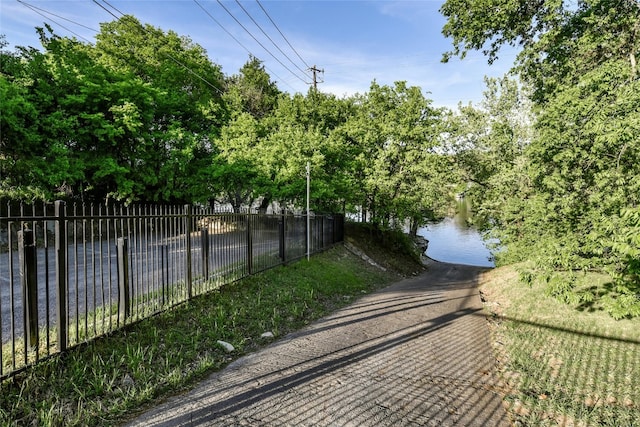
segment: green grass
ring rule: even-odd
[[[181,281],[165,288],[152,290],[134,298],[131,303],[131,314],[126,320],[118,312],[118,304],[102,306],[78,318],[69,318],[68,339],[68,346],[72,347],[84,342],[109,333],[128,324],[158,313],[187,300],[187,287],[185,282]],[[2,353],[3,373],[19,370],[35,363],[39,359],[51,354],[57,353],[57,330],[53,326],[48,332],[45,327],[40,327],[38,349],[30,348],[25,352],[25,344],[23,336],[18,337],[13,341],[5,342],[0,349]],[[193,293],[196,296],[217,290],[226,283],[237,281],[244,273],[244,263],[240,262],[223,267],[211,274],[212,279],[205,281],[202,276],[194,277]],[[264,264],[257,267],[264,269]],[[163,292],[167,294],[163,299]]]
[[[550,296],[545,291],[545,284],[534,280],[528,285],[521,282],[515,267],[502,267],[486,274],[481,287],[485,300],[485,306],[492,315],[492,333],[500,370],[504,383],[507,405],[516,426],[640,426],[640,319],[615,320],[604,311],[592,306],[569,305]],[[598,288],[606,285],[608,278],[595,274],[579,276],[578,288]]]
[[[297,329],[339,307],[346,305],[362,294],[376,289],[398,277],[395,273],[383,272],[368,265],[341,247],[285,267],[279,267],[225,286],[219,290],[196,298],[173,309],[72,349],[63,355],[50,358],[2,383],[0,393],[0,425],[78,426],[82,425],[101,426],[116,425],[152,404],[157,399],[192,387],[197,381],[242,355],[268,344],[269,340],[259,336],[269,330],[278,337]],[[237,349],[228,355],[216,343],[217,339],[229,342]]]

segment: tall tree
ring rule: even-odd
[[[269,178],[269,172],[263,150],[263,141],[265,134],[263,127],[258,120],[249,113],[234,113],[233,117],[223,129],[220,137],[215,140],[217,153],[213,160],[211,186],[212,198],[222,203],[230,203],[236,212],[242,208],[251,205],[256,198],[270,192]]]
[[[278,99],[280,92],[275,82],[271,81],[270,77],[261,61],[255,57],[250,56],[248,62],[244,64],[239,73],[227,79],[227,87],[225,98],[233,111],[237,113],[246,112],[259,119],[263,118],[269,114],[276,108]]]
[[[30,161],[26,153],[38,153],[42,148],[42,140],[38,133],[37,126],[37,111],[29,96],[28,85],[30,78],[25,69],[25,65],[18,54],[5,50],[6,44],[3,36],[0,40],[0,168],[0,198],[8,197],[13,198],[42,198],[46,197],[42,182],[45,175],[46,162],[41,162],[37,165]]]
[[[526,150],[531,143],[534,133],[531,103],[516,81],[505,76],[499,79],[493,78],[485,78],[486,88],[483,101],[477,106],[470,105],[459,105],[457,110],[446,118],[445,148],[447,153],[451,153],[460,173],[460,179],[467,197],[472,198],[475,213],[483,219],[483,223],[499,226],[505,223],[521,222],[518,211],[522,211],[519,202],[530,193],[531,181],[528,177]]]
[[[22,138],[12,132],[19,129],[16,112],[13,121],[3,128],[8,153],[30,169],[31,180],[35,180],[47,196],[82,197],[86,192],[102,197],[107,194],[125,198],[131,195],[134,183],[129,162],[135,159],[137,133],[142,122],[150,116],[152,91],[139,81],[108,69],[94,60],[91,47],[75,40],[58,37],[50,33],[50,29],[39,29],[44,53],[31,48],[21,50],[22,69],[14,69],[9,79],[21,86],[21,99],[31,107],[27,111],[31,118],[30,131],[32,138]],[[8,97],[15,103],[20,98]]]
[[[166,32],[150,25],[143,25],[132,16],[125,16],[121,19],[101,25],[101,31],[96,37],[96,57],[101,64],[149,84],[157,93],[154,99],[153,117],[150,125],[140,131],[143,150],[136,166],[141,175],[144,191],[138,198],[149,200],[185,201],[208,200],[208,187],[202,183],[211,164],[214,153],[212,142],[228,119],[228,114],[223,98],[223,76],[218,65],[213,64],[208,58],[204,49],[187,38],[170,31]]]
[[[634,0],[592,0],[575,3],[550,0],[528,2],[494,1],[490,6],[484,1],[467,2],[448,0],[441,9],[448,19],[443,32],[453,38],[454,50],[448,54],[463,54],[468,50],[485,48],[491,61],[504,43],[519,44],[522,48],[515,68],[531,87],[536,117],[537,136],[527,150],[534,193],[527,201],[528,215],[524,220],[536,227],[526,227],[528,237],[543,230],[546,238],[538,239],[539,262],[551,268],[574,269],[610,267],[618,271],[627,268],[629,250],[620,255],[610,244],[612,230],[619,226],[635,232],[633,221],[625,221],[620,217],[640,203],[639,169],[640,161],[640,84],[637,61],[640,50],[640,3]],[[628,292],[640,289],[637,282]]]
[[[440,132],[438,123],[441,112],[431,106],[431,101],[424,97],[419,87],[409,86],[404,82],[396,82],[394,86],[381,86],[373,81],[369,92],[356,101],[358,108],[353,118],[348,122],[345,137],[359,146],[352,172],[357,180],[358,194],[362,208],[369,213],[373,222],[385,227],[402,224],[408,219],[419,225],[432,215],[434,207],[442,202],[430,197],[434,192],[439,194],[444,187],[436,172],[440,166],[436,160],[441,159],[436,150],[440,142],[438,136]]]
[[[349,185],[350,160],[354,154],[350,145],[342,143],[343,139],[338,134],[354,112],[353,100],[347,98],[339,99],[333,95],[321,93],[312,89],[304,96],[300,93],[290,97],[281,97],[274,114],[265,122],[270,131],[270,138],[267,142],[267,158],[272,159],[272,175],[275,186],[273,193],[274,197],[300,206],[304,202],[305,190],[305,163],[310,162],[312,178],[311,195],[312,208],[317,211],[340,211],[350,197],[352,189]]]

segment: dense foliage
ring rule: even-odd
[[[433,149],[438,145],[440,113],[418,88],[399,82],[391,87],[372,82],[369,93],[340,99],[311,89],[306,95],[281,93],[257,58],[251,57],[235,76],[224,76],[219,66],[211,62],[204,50],[186,37],[143,24],[129,16],[102,25],[94,45],[55,35],[49,27],[38,29],[43,48],[22,47],[10,53],[2,42],[0,85],[1,134],[0,145],[0,199],[63,199],[90,202],[228,203],[235,210],[253,208],[297,209],[305,205],[307,161],[312,172],[311,205],[316,212],[339,211],[358,213],[370,221],[384,227],[401,226],[410,221],[413,230],[443,209],[448,196],[443,189],[447,166]]]
[[[445,56],[463,54],[472,49],[484,49],[492,62],[504,44],[519,45],[521,49],[515,68],[532,100],[531,124],[533,128],[530,139],[516,137],[518,127],[507,126],[507,134],[498,132],[502,113],[490,114],[490,119],[480,118],[475,135],[482,135],[471,151],[488,161],[492,154],[502,156],[507,141],[506,163],[476,172],[488,187],[481,194],[482,203],[500,229],[500,236],[509,249],[503,254],[503,260],[535,259],[549,283],[549,292],[563,299],[593,300],[597,296],[590,292],[577,293],[570,281],[557,279],[558,273],[574,275],[579,271],[602,269],[612,272],[617,282],[603,298],[606,308],[616,317],[640,315],[639,252],[637,211],[640,203],[640,82],[637,60],[640,49],[640,3],[634,0],[592,0],[573,2],[550,0],[519,2],[508,0],[448,0],[441,8],[448,20],[443,32],[453,38],[454,49]],[[467,123],[476,118],[479,113],[462,109],[456,120]],[[465,165],[464,152],[459,153],[460,162]],[[511,111],[518,110],[512,102]]]
[[[640,4],[634,0],[539,0],[524,2],[509,0],[446,0],[441,9],[447,20],[442,32],[453,39],[453,48],[444,59],[480,48],[492,63],[504,45],[519,45],[520,51],[512,72],[521,79],[486,79],[485,101],[478,105],[460,105],[456,111],[434,108],[421,89],[400,81],[388,87],[373,81],[367,93],[340,98],[310,89],[306,95],[281,93],[258,59],[251,57],[235,76],[225,76],[203,49],[188,38],[141,23],[129,16],[102,25],[94,46],[54,35],[49,28],[39,29],[43,49],[25,48],[0,52],[0,198],[143,201],[182,203],[227,203],[235,209],[299,209],[306,203],[306,162],[312,171],[311,204],[314,211],[344,211],[384,228],[408,225],[413,234],[426,220],[444,214],[454,192],[472,197],[477,212],[506,248],[498,256],[498,262],[533,261],[534,271],[523,272],[523,277],[547,280],[549,293],[568,302],[591,303],[596,299],[616,317],[640,315],[640,80],[637,58],[640,53]],[[603,292],[574,288],[576,274],[591,270],[608,271],[616,281]]]

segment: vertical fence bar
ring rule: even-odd
[[[89,325],[88,321],[89,313],[89,294],[88,271],[87,244],[87,236],[86,229],[87,225],[86,214],[86,204],[82,203],[82,214],[83,218],[82,223],[82,238],[83,265],[84,293],[84,338],[86,341],[89,337]]]
[[[166,290],[165,273],[165,267],[164,265],[165,261],[166,231],[165,233],[166,213],[164,207],[160,207],[156,209],[156,213],[158,216],[158,247],[160,254],[160,281],[159,286],[161,286],[161,307],[164,308],[166,295],[165,294]]]
[[[21,289],[22,293],[22,307],[23,315],[22,334],[24,338],[22,343],[23,345],[23,363],[25,366],[28,365],[28,345],[26,336],[27,332],[27,326],[25,323],[25,306],[27,303],[26,295],[25,294],[24,289]],[[20,223],[19,229],[17,230],[16,235],[18,242],[18,248],[19,246],[19,234],[23,227],[25,223]],[[24,204],[22,201],[20,204],[20,216],[23,217],[25,216]],[[20,276],[21,270],[21,266],[19,265],[18,268],[18,273]],[[20,265],[20,257],[18,255],[18,259]]]
[[[20,273],[23,291],[23,308],[24,330],[27,346],[34,350],[38,345],[38,310],[37,269],[36,248],[34,230],[28,229],[18,231],[18,243],[20,267]]]
[[[186,238],[185,242],[186,246],[186,270],[187,292],[187,298],[191,299],[193,295],[192,282],[193,273],[192,268],[192,251],[191,253],[192,245],[191,239],[192,223],[192,205],[184,205],[185,221],[184,227]]]
[[[151,268],[152,260],[149,256],[150,250],[152,248],[150,240],[151,237],[149,233],[150,221],[149,206],[144,204],[143,209],[142,218],[140,218],[144,232],[144,238],[142,247],[144,251],[144,270],[146,278],[143,276],[142,285],[143,291],[145,294],[145,305],[151,305],[151,292],[153,288],[153,277]]]
[[[3,315],[3,304],[1,303],[2,299],[2,287],[0,287],[0,375],[4,375],[5,371],[4,370],[4,350],[2,344],[4,341],[3,323],[2,319]],[[10,233],[10,228],[7,220],[7,233]],[[0,263],[0,274],[4,273],[3,272]],[[2,216],[2,209],[0,206],[0,217]],[[11,248],[8,246],[8,252],[11,253]],[[11,287],[11,282],[9,279],[9,284]],[[0,220],[4,219],[5,218],[0,218]]]
[[[108,306],[105,299],[104,278],[104,270],[103,266],[104,262],[103,248],[103,244],[104,238],[102,230],[103,225],[102,214],[102,206],[98,204],[98,231],[97,229],[98,237],[98,258],[99,260],[98,267],[100,279],[101,303],[102,304],[101,317],[101,330],[104,332],[106,328],[105,319],[106,312]],[[107,239],[107,246],[109,243]],[[111,301],[108,302],[111,304]]]
[[[111,258],[112,249],[111,240],[111,227],[113,226],[114,235],[115,234],[117,226],[116,220],[112,221],[109,217],[109,210],[108,206],[105,206],[105,213],[107,217],[106,222],[106,253],[107,263],[108,281],[107,279],[108,291],[109,305],[114,304],[113,291],[113,268]],[[109,312],[108,320],[109,326],[109,331],[113,331],[113,320],[114,316]],[[115,207],[111,210],[115,215]]]
[[[130,302],[133,292],[133,281],[131,278],[131,274],[129,260],[130,255],[129,253],[130,249],[135,243],[135,234],[132,233],[131,226],[130,206],[128,205],[124,211],[125,207],[120,205],[120,215],[123,219],[121,221],[122,226],[121,235],[125,239],[126,245],[126,257],[123,258],[127,268],[126,283]],[[133,310],[133,306],[129,305],[129,316]],[[133,245],[131,240],[133,237]]]
[[[95,217],[93,202],[90,206],[90,218],[89,230],[90,236],[91,258],[92,287],[92,302],[93,334],[94,338],[97,334],[97,318],[98,312],[97,289],[97,282],[96,251],[95,228]]]
[[[16,370],[16,348],[15,344],[16,342],[15,329],[16,331],[15,322],[15,303],[14,280],[14,261],[13,238],[13,222],[8,222],[8,237],[9,257],[9,261],[8,265],[9,269],[9,296],[10,306],[9,310],[10,314],[10,331],[12,369]]]
[[[56,287],[57,305],[56,310],[57,338],[57,345],[59,352],[66,351],[68,340],[68,324],[67,301],[67,288],[68,284],[67,265],[67,244],[66,209],[64,201],[56,201],[54,207],[55,211],[54,214],[56,218],[55,231],[56,257]]]
[[[176,295],[179,289],[175,286],[171,286],[171,284],[177,285],[179,269],[177,262],[177,254],[178,250],[177,245],[177,238],[178,234],[177,227],[177,223],[178,219],[177,214],[177,208],[174,206],[170,206],[168,210],[170,214],[169,221],[168,235],[169,241],[167,249],[167,274],[168,298],[169,304],[174,304]],[[174,269],[170,267],[174,265]],[[171,261],[173,258],[173,264]]]
[[[310,259],[311,247],[311,235],[310,237],[311,230],[310,217],[309,212],[307,209],[307,213],[305,216],[304,227],[305,233],[304,237],[305,241],[305,253],[308,261]]]
[[[209,228],[208,221],[203,221],[203,225],[201,229],[201,242],[202,258],[203,274],[205,283],[209,278]]]
[[[43,225],[44,232],[43,236],[45,275],[45,321],[46,339],[45,344],[47,357],[50,353],[50,330],[51,332],[50,323],[50,286],[49,273],[50,269],[49,260],[49,222],[44,220]],[[46,203],[43,202],[43,211],[46,216],[47,210]]]
[[[77,222],[77,204],[73,202],[73,211],[72,216],[73,220],[71,222],[72,226],[73,244],[73,266],[74,290],[75,328],[75,340],[72,345],[79,343],[80,334],[79,333],[79,320],[80,316],[79,309],[79,275],[78,256],[79,256],[77,239],[78,235]]]
[[[286,231],[285,233],[286,225],[286,214],[283,212],[280,217],[279,223],[279,252],[282,264],[286,264],[286,242],[285,244],[286,236]]]
[[[130,303],[129,276],[128,249],[128,239],[123,237],[117,239],[118,282],[119,297],[118,302],[119,314],[124,324],[130,315]]]
[[[253,275],[253,249],[252,228],[251,223],[252,217],[251,212],[246,213],[247,222],[246,220],[247,226],[246,225],[247,237],[247,266],[248,272],[247,270],[248,275]]]

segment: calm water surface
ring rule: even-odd
[[[485,242],[475,227],[467,225],[466,219],[467,215],[463,212],[457,214],[453,217],[445,218],[442,222],[431,224],[418,230],[418,235],[425,237],[429,241],[429,245],[426,254],[431,258],[439,261],[479,266],[493,267],[494,263],[491,253],[487,248]]]

